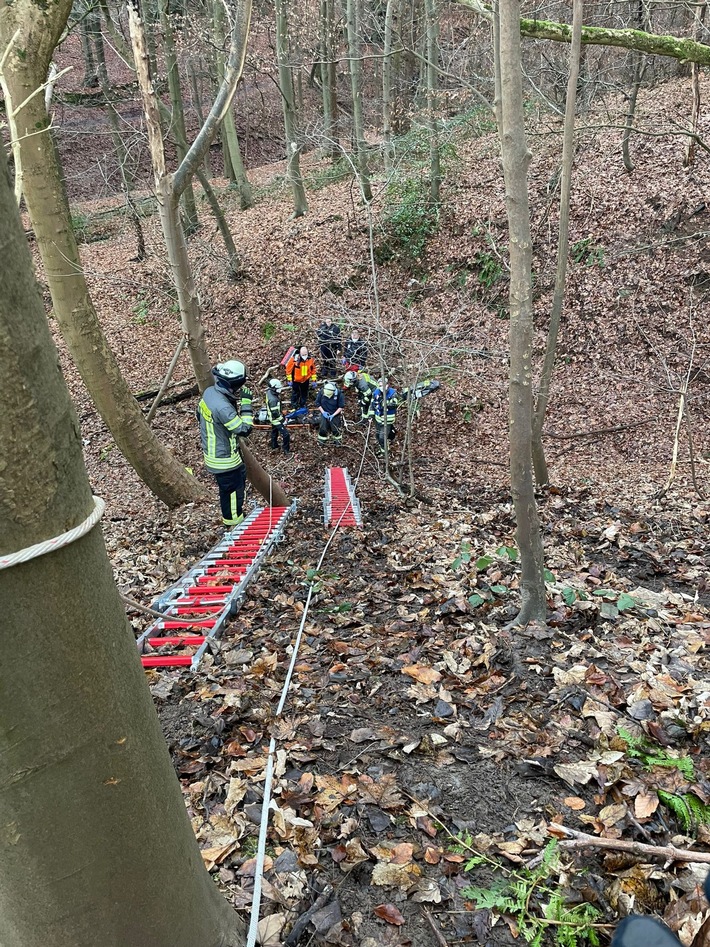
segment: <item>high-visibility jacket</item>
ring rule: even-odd
[[[299,383],[317,380],[317,373],[314,359],[309,357],[308,359],[295,361],[294,357],[290,359],[286,366],[286,377],[289,382],[297,382]]]
[[[363,415],[368,413],[373,393],[378,387],[377,382],[371,375],[364,371],[359,371],[356,376],[355,386],[358,393],[358,397]]]
[[[237,395],[239,411],[233,401],[213,386],[205,390],[196,411],[200,431],[204,462],[210,471],[217,473],[235,469],[242,465],[243,461],[239,446],[239,437],[250,435],[253,424],[252,395],[249,389],[243,389]]]
[[[396,414],[398,403],[397,391],[389,386],[384,394],[379,386],[373,391],[370,412],[370,417],[374,416],[376,424],[384,424],[386,419],[387,425],[394,425],[396,418]]]
[[[284,416],[282,410],[280,397],[277,392],[270,388],[266,393],[266,407],[267,417],[273,427],[278,427],[284,422]]]

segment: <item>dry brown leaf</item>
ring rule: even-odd
[[[401,673],[406,674],[422,684],[428,685],[436,683],[442,679],[441,673],[433,668],[425,665],[416,664],[403,667]]]
[[[373,913],[378,917],[393,925],[400,926],[404,924],[405,920],[403,916],[396,906],[390,903],[380,904],[375,908]]]
[[[656,792],[650,792],[642,791],[634,798],[634,812],[637,819],[644,819],[649,817],[657,810],[659,803],[659,798]]]
[[[579,797],[573,796],[568,796],[563,799],[563,803],[569,808],[576,811],[579,811],[584,809],[586,805],[585,801]]]

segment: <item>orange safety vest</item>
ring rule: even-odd
[[[288,381],[293,382],[304,382],[317,380],[317,374],[314,360],[309,358],[296,364],[292,357],[286,365],[286,376]]]

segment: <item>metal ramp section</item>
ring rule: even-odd
[[[362,521],[360,503],[355,494],[347,468],[333,467],[326,469],[325,481],[324,510],[324,524],[329,525],[337,525],[349,527],[362,527]]]
[[[246,587],[258,570],[271,549],[281,536],[286,523],[297,506],[294,502],[290,507],[257,508],[238,526],[231,531],[192,568],[153,603],[152,608],[165,616],[156,620],[141,634],[137,642],[144,668],[189,667],[195,671],[209,643],[220,634],[226,622],[238,609]],[[147,645],[164,653],[145,653]],[[169,647],[168,654],[162,650]]]

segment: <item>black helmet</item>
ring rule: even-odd
[[[215,380],[215,386],[217,390],[227,395],[234,395],[245,384],[247,377],[247,371],[245,366],[242,362],[235,360],[231,360],[217,365],[212,369],[212,374]]]

